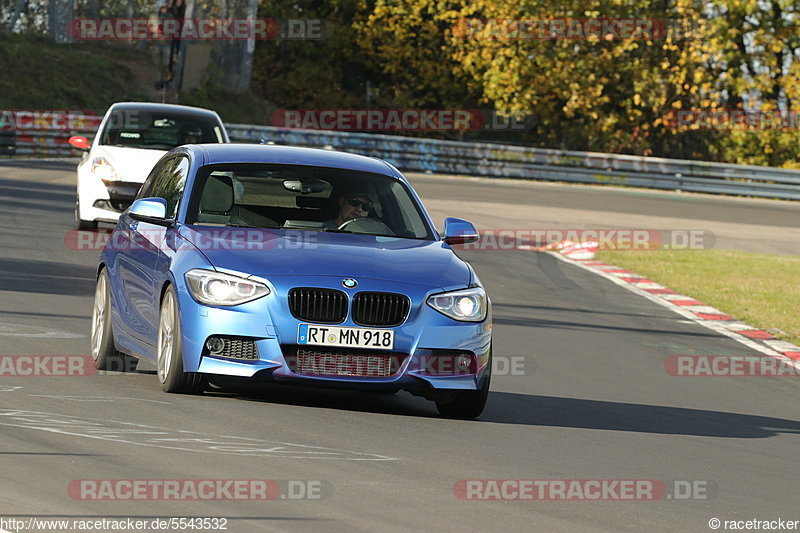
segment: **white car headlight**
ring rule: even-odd
[[[119,181],[119,177],[115,169],[107,159],[103,157],[98,157],[93,160],[91,168],[92,173],[104,182],[108,182]]]
[[[215,271],[200,269],[192,269],[185,274],[186,282],[193,297],[200,303],[215,306],[230,306],[242,304],[268,295],[270,291],[267,285],[261,282]]]
[[[472,287],[474,288],[465,289],[432,295],[428,298],[427,302],[432,308],[449,317],[459,321],[478,322],[485,320],[487,312],[487,300],[485,291],[480,287]]]

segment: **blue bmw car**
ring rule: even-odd
[[[439,412],[445,417],[474,418],[481,414],[487,401],[491,371],[491,303],[472,267],[454,253],[451,246],[478,240],[474,225],[457,218],[445,219],[444,236],[438,233],[412,187],[397,169],[380,159],[326,150],[266,145],[187,145],[169,151],[153,168],[132,205],[123,213],[100,256],[92,321],[92,354],[98,369],[113,369],[130,362],[130,357],[154,363],[162,390],[177,393],[199,393],[221,376],[392,393],[405,390],[435,402]]]

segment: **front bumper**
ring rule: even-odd
[[[116,223],[121,213],[132,203],[142,184],[140,182],[126,181],[111,182],[107,185],[89,171],[84,169],[79,169],[78,197],[81,220],[109,222]]]
[[[234,307],[210,307],[197,303],[188,292],[183,283],[179,283],[178,297],[181,313],[184,355],[184,369],[189,372],[229,376],[266,378],[276,381],[358,389],[411,390],[429,389],[460,390],[479,390],[489,362],[491,342],[491,313],[480,323],[459,322],[442,315],[425,304],[428,295],[443,291],[423,286],[365,279],[360,281],[357,290],[345,290],[350,296],[361,291],[395,292],[408,295],[413,304],[406,321],[393,329],[395,333],[395,353],[406,355],[397,371],[386,377],[336,376],[311,375],[295,373],[287,360],[297,342],[298,326],[303,322],[293,317],[288,307],[288,290],[293,286],[308,286],[341,289],[341,276],[319,276],[271,286],[271,294],[258,300]],[[212,336],[247,338],[254,341],[258,351],[258,360],[236,360],[209,355],[204,349],[206,340]],[[476,361],[475,372],[449,375],[436,375],[430,372],[426,358],[437,349],[474,354]],[[349,316],[338,326],[360,327]]]

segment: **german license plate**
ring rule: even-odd
[[[394,346],[394,331],[389,329],[358,328],[303,324],[299,324],[297,343],[303,345],[313,345],[339,347],[366,348],[380,350],[392,350]]]

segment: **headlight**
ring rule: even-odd
[[[460,321],[479,322],[485,319],[487,311],[487,301],[485,291],[480,287],[475,287],[466,289],[433,295],[428,298],[427,302],[432,308],[449,317]]]
[[[104,182],[109,182],[118,181],[119,177],[115,169],[107,159],[103,157],[100,157],[93,160],[91,168],[92,173]]]
[[[194,269],[185,274],[186,281],[192,295],[197,301],[203,304],[217,306],[230,306],[242,304],[262,297],[270,293],[270,289],[263,283],[257,281],[215,271],[200,269]]]

